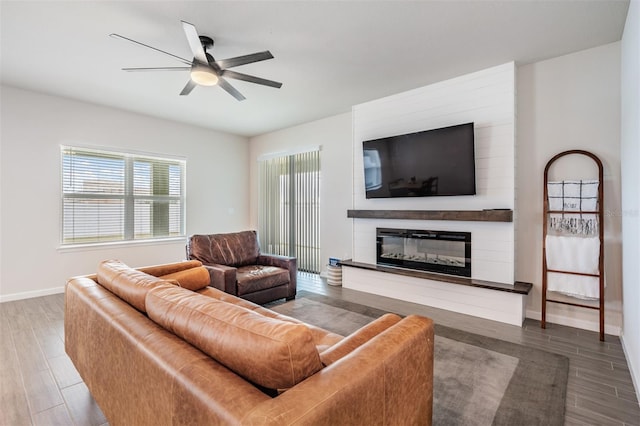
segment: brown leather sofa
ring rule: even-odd
[[[209,271],[211,279],[211,286],[230,294],[235,295],[258,304],[262,304],[283,298],[290,300],[296,297],[296,281],[297,267],[296,258],[292,257],[261,254],[256,230],[232,233],[201,235],[192,235],[189,239],[186,247],[187,253],[187,259],[201,261]]]
[[[117,261],[105,261],[99,265],[97,275],[72,278],[67,282],[65,297],[65,349],[111,425],[294,425],[430,425],[432,412],[433,350],[433,322],[429,319],[417,316],[399,317],[389,313],[346,337],[295,320],[208,286],[209,272],[195,261],[156,266],[134,270]]]

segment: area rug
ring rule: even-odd
[[[569,362],[566,357],[484,336],[474,334],[436,324],[435,331],[433,425],[563,425]],[[381,310],[317,294],[301,291],[295,300],[284,303],[276,303],[266,306],[273,310],[345,336],[385,313]]]

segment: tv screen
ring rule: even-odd
[[[366,141],[363,142],[363,158],[365,181],[366,198],[381,198],[470,195],[476,195],[474,141],[474,123],[467,123],[448,127]]]

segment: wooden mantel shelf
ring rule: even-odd
[[[348,210],[346,215],[350,218],[383,219],[399,219],[424,220],[472,221],[507,222],[513,222],[513,211],[509,209],[488,209],[484,210]]]

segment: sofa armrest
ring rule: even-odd
[[[211,265],[202,265],[208,270],[210,277],[210,286],[211,286],[232,295],[237,295],[237,290],[236,275],[237,269],[229,266],[217,264],[213,264]]]
[[[279,267],[284,269],[293,270],[297,270],[297,259],[294,257],[275,255],[264,254],[260,254],[257,259],[256,263],[260,265],[272,266]]]
[[[293,257],[276,255],[260,254],[255,262],[260,265],[280,267],[289,271],[289,279],[288,292],[286,298],[289,300],[295,297],[297,292],[297,258]]]
[[[434,344],[433,321],[427,318],[411,315],[390,327],[350,353],[277,397],[259,404],[243,419],[242,424],[278,425],[299,424],[325,424],[329,418],[332,424],[381,424],[385,425],[408,424],[432,425],[433,385],[433,356]]]
[[[327,366],[337,361],[353,351],[390,327],[401,321],[401,317],[397,315],[388,313],[384,315],[361,328],[343,339],[339,342],[320,353],[320,357],[323,365]]]

